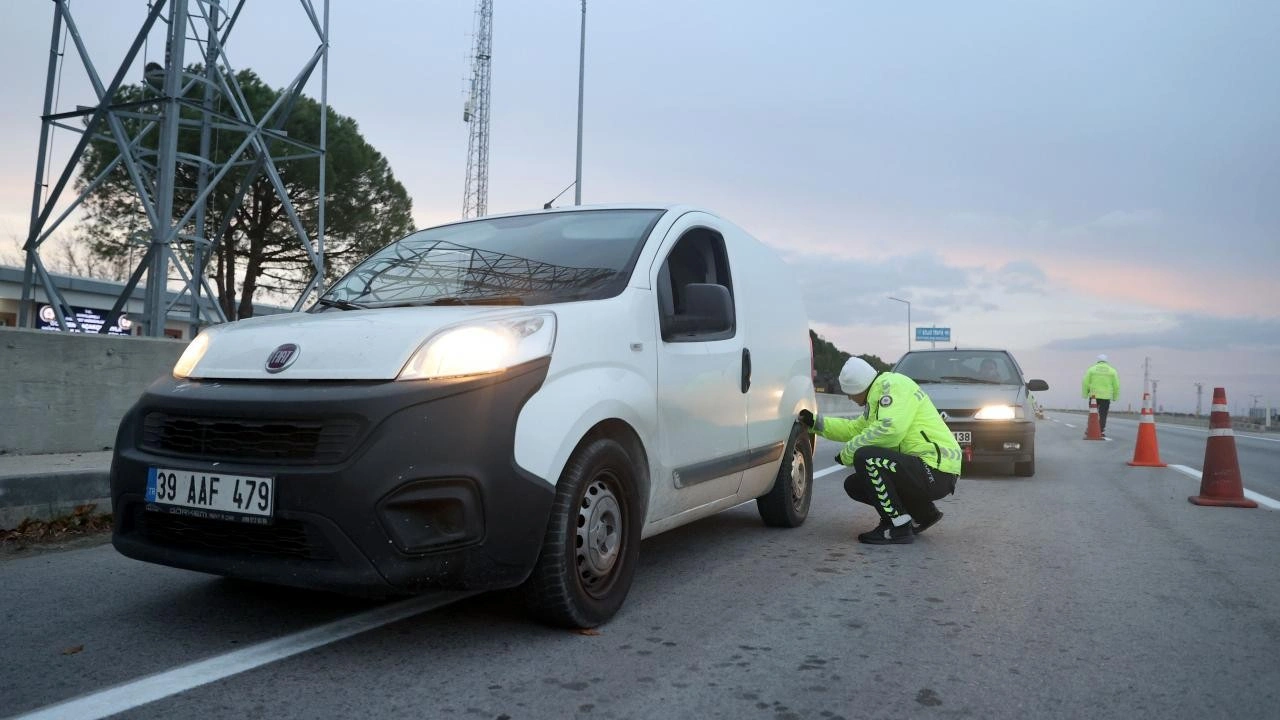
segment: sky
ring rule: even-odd
[[[1121,375],[1121,406],[1140,406],[1144,360],[1166,411],[1194,411],[1196,386],[1224,386],[1234,410],[1280,400],[1280,98],[1274,78],[1280,63],[1280,2],[1259,1],[1075,0],[896,3],[849,0],[588,1],[582,202],[679,202],[705,206],[777,249],[798,275],[813,328],[845,350],[896,360],[908,348],[907,306],[888,297],[910,300],[912,325],[950,327],[954,345],[1009,348],[1030,377],[1044,378],[1051,390],[1036,395],[1050,407],[1083,407],[1079,379],[1098,353],[1106,353]],[[354,119],[411,194],[419,228],[453,220],[461,214],[468,130],[462,121],[475,5],[467,0],[332,0],[329,104]],[[574,0],[494,0],[489,211],[537,209],[574,179],[580,4]],[[0,241],[26,236],[53,16],[49,0],[5,0],[0,32]],[[275,86],[287,84],[317,45],[298,3],[249,1],[226,51],[235,66],[252,68]],[[73,0],[72,11],[103,75],[117,67],[146,10],[143,0]],[[64,69],[59,108],[95,102],[76,62]],[[53,156],[62,158],[76,137],[55,133]]]

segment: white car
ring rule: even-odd
[[[112,466],[115,547],[125,555],[151,562],[261,581],[358,593],[389,594],[436,588],[494,589],[522,585],[539,617],[566,626],[596,626],[617,612],[631,584],[641,540],[755,498],[765,524],[792,527],[805,521],[812,492],[812,446],[797,416],[816,407],[807,319],[797,284],[778,256],[738,227],[710,213],[686,207],[609,206],[494,216],[418,231],[374,253],[329,289],[308,312],[249,319],[208,328],[192,342],[169,376],[151,385],[121,423]]]

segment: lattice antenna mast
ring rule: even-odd
[[[40,246],[113,172],[126,174],[145,216],[145,230],[137,236],[148,247],[99,331],[106,332],[119,318],[138,287],[144,288],[144,309],[139,319],[150,336],[163,336],[167,317],[181,299],[189,302],[191,329],[228,320],[209,284],[205,266],[227,235],[231,218],[256,178],[267,177],[314,271],[294,310],[323,283],[326,114],[322,112],[318,146],[291,137],[281,130],[315,70],[321,70],[321,106],[327,106],[329,0],[301,0],[300,22],[315,32],[317,44],[273,106],[258,118],[249,106],[225,48],[247,0],[154,0],[123,59],[103,75],[83,42],[68,0],[53,0],[53,25],[29,233],[24,248],[26,259],[19,325],[34,326],[33,304],[42,293],[62,330],[78,329],[74,313],[41,260]],[[77,103],[77,110],[58,112],[54,78],[61,73],[59,37],[68,34],[80,65],[93,88],[95,104]],[[280,163],[312,158],[319,163],[315,227],[306,227],[280,175]],[[60,201],[91,142],[114,148],[114,158],[67,203]],[[140,55],[153,28],[165,28],[165,63],[146,63],[141,97],[128,97],[126,79],[144,59]],[[77,133],[80,137],[54,182],[46,188],[43,178],[50,165],[48,138],[55,129]],[[224,180],[233,192],[220,218],[210,216],[209,198]],[[215,130],[233,145],[230,153],[211,153],[211,135]],[[180,137],[199,137],[199,154],[180,151]],[[200,73],[192,73],[188,60],[204,65]]]
[[[464,106],[463,120],[469,124],[469,134],[463,208],[463,217],[481,217],[487,214],[490,79],[491,73],[492,17],[492,0],[477,0],[475,27],[475,40],[469,96]]]

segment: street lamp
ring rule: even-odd
[[[911,351],[911,304],[909,301],[890,296],[889,295],[888,299],[903,303],[907,306],[907,325],[908,347],[908,351]]]

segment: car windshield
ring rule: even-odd
[[[1003,351],[966,351],[956,350],[941,352],[932,351],[907,353],[895,368],[896,372],[907,375],[918,383],[945,383],[1018,385],[1022,383],[1019,372]]]
[[[387,246],[360,263],[326,292],[314,309],[353,309],[415,305],[502,304],[527,305],[598,299],[618,294],[627,282],[643,242],[663,210],[594,210],[486,218],[419,231]]]

